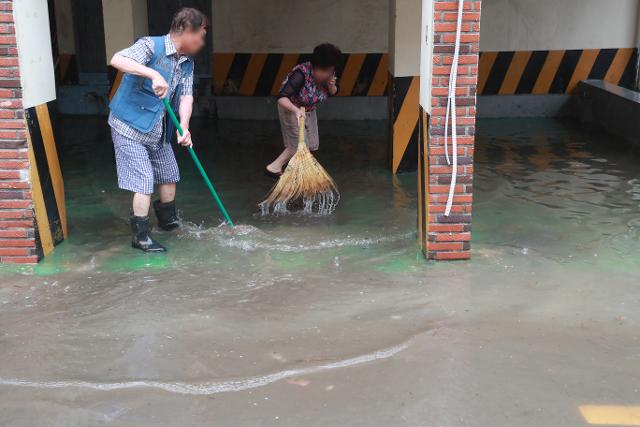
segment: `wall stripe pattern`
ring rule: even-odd
[[[579,81],[587,79],[600,79],[629,88],[633,85],[635,64],[637,59],[637,50],[632,48],[615,49],[554,50],[548,51],[488,52],[480,52],[477,95],[509,95],[532,94],[538,95],[553,94],[571,94]]]
[[[214,90],[214,94],[232,96],[273,96],[278,93],[281,83],[287,74],[296,64],[310,60],[311,54],[243,53],[214,53],[213,58],[213,70],[212,74]],[[340,91],[339,96],[386,96],[388,77],[388,55],[384,53],[352,53],[343,55],[343,64],[339,75],[340,81]]]
[[[65,202],[64,185],[50,115],[50,104],[42,104],[25,110],[25,115],[28,127],[28,154],[31,165],[32,192],[36,222],[36,239],[38,259],[49,254],[53,248],[67,237],[67,222]]]
[[[419,106],[420,76],[411,76],[407,77],[389,77],[389,96],[390,138],[391,145],[390,152],[391,169],[393,173],[411,171],[415,171],[418,166],[416,154],[418,147],[419,125]]]

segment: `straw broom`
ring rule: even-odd
[[[305,141],[305,114],[300,118],[299,140],[296,152],[289,162],[285,170],[265,200],[259,204],[263,214],[287,212],[287,206],[294,201],[301,200],[305,211],[309,213],[316,212],[320,214],[330,214],[337,206],[340,196],[336,183],[311,153]],[[305,108],[301,108],[303,113]]]

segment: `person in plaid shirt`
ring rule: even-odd
[[[115,54],[110,62],[112,66],[125,73],[120,86],[110,105],[111,110],[108,121],[112,131],[119,188],[133,192],[133,212],[130,219],[132,231],[132,246],[146,252],[166,252],[165,248],[151,237],[149,230],[149,212],[152,196],[156,187],[160,198],[153,203],[160,229],[170,230],[179,226],[175,204],[176,184],[180,179],[178,167],[171,145],[173,134],[177,134],[177,142],[184,146],[192,146],[189,125],[193,104],[193,58],[205,44],[208,20],[204,14],[194,8],[183,8],[174,15],[169,35],[157,37],[143,37],[133,45]],[[167,97],[178,113],[184,133],[179,135],[168,118],[161,100]]]

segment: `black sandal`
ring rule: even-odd
[[[282,172],[278,172],[278,173],[270,171],[265,166],[264,173],[265,175],[273,179],[279,179],[282,174]]]

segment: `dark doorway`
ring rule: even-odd
[[[104,29],[102,3],[100,0],[73,0],[72,5],[76,38],[76,49],[78,69],[80,73],[100,73],[104,74],[106,71],[106,51],[104,37]]]

